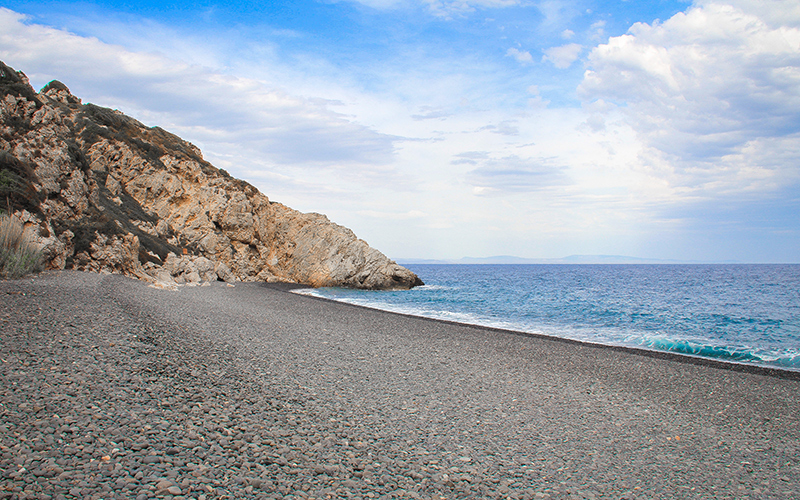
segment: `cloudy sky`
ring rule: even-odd
[[[762,0],[635,1],[563,0],[357,0],[198,2],[189,7],[164,1],[6,2],[0,10],[0,61],[26,73],[37,90],[56,78],[84,101],[119,109],[149,125],[159,125],[198,145],[212,163],[253,184],[272,199],[302,211],[324,213],[393,258],[451,259],[503,255],[552,259],[574,254],[605,254],[690,261],[800,262],[800,1]]]

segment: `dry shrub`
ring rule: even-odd
[[[26,232],[22,221],[14,217],[8,216],[0,216],[0,277],[9,278],[18,278],[30,273],[40,271],[42,267],[42,249],[30,237]]]

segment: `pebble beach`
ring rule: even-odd
[[[598,499],[703,498],[800,498],[800,373],[759,369],[585,344],[383,312],[291,293],[290,286],[221,282],[169,291],[121,276],[62,271],[0,282],[0,499],[225,498],[367,499],[554,498]]]

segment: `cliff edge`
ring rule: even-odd
[[[270,200],[254,187],[205,161],[198,147],[158,127],[148,127],[118,111],[83,103],[63,84],[55,80],[36,93],[25,75],[0,62],[0,199],[2,205],[31,228],[44,249],[46,268],[122,273],[163,286],[212,280],[237,281],[292,282],[316,287],[341,286],[368,289],[406,289],[423,284],[418,277],[357,238],[352,231],[328,220],[324,215],[302,213]]]

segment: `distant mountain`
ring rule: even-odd
[[[672,264],[689,263],[688,261],[641,258],[628,256],[608,255],[571,255],[559,260],[564,263],[587,264]]]
[[[512,256],[495,256],[479,258],[467,257],[451,260],[417,259],[396,259],[401,265],[417,264],[676,264],[697,263],[692,261],[685,261],[661,259],[653,259],[614,255],[571,255],[566,257],[553,259],[535,259]]]
[[[477,258],[466,257],[459,260],[458,263],[465,264],[520,264],[543,263],[542,259],[531,259],[512,256],[491,256],[493,257]]]

